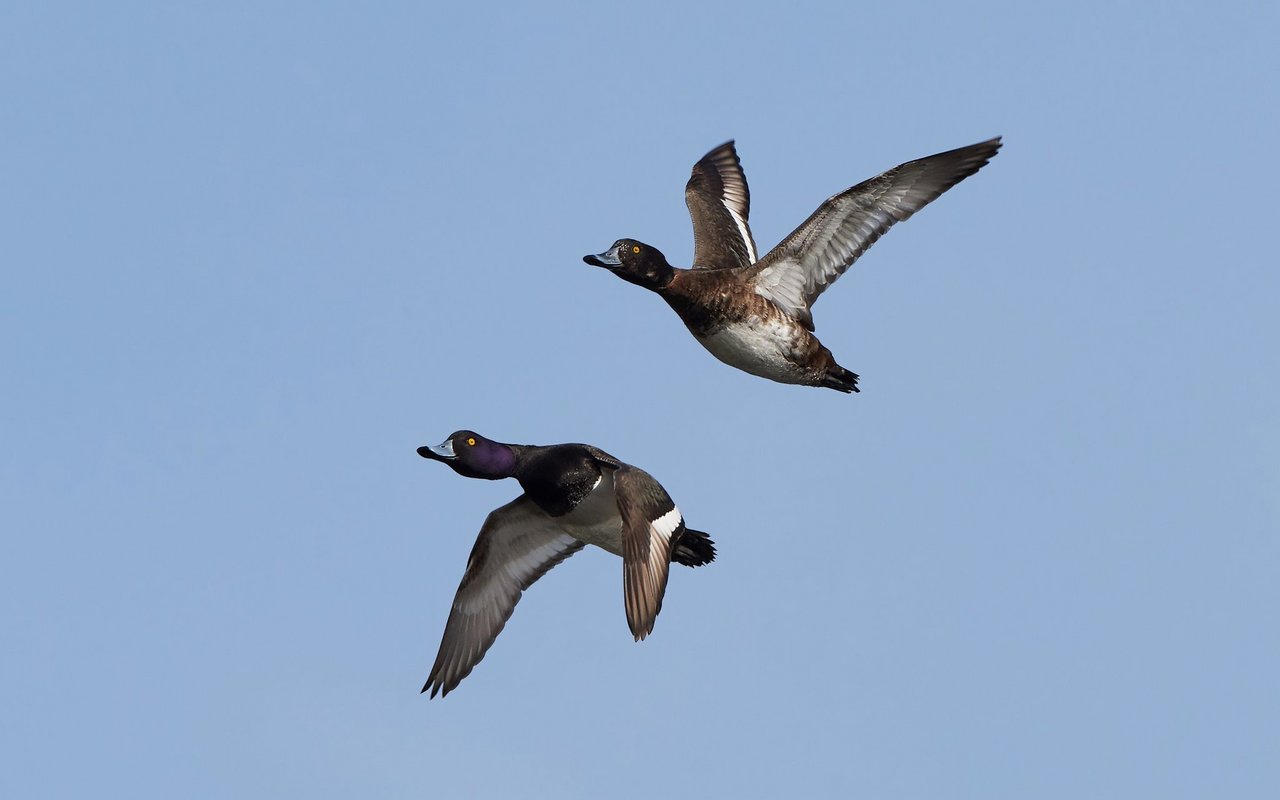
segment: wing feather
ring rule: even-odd
[[[712,269],[746,267],[755,262],[758,256],[748,222],[750,207],[749,188],[732,140],[709,152],[695,164],[686,187],[686,201],[693,224],[695,244],[693,268]]]
[[[743,270],[742,275],[753,282],[756,292],[770,299],[813,331],[811,307],[818,297],[893,225],[906,219],[990,161],[1002,146],[999,136],[984,142],[907,162],[829,198],[801,225],[756,264]]]
[[[625,464],[614,475],[616,500],[623,522],[624,602],[628,624],[636,640],[642,640],[652,631],[661,607],[668,579],[672,549],[684,530],[683,520],[673,501],[657,481],[642,470]]]
[[[549,570],[582,548],[584,544],[565,533],[524,494],[515,500],[491,512],[478,535],[451,609],[437,657],[422,691],[445,696],[458,685],[482,659],[509,619],[523,592]]]

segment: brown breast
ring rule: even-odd
[[[730,270],[678,270],[671,283],[658,292],[681,318],[693,334],[703,336],[713,333],[725,325],[755,317],[764,320],[777,316],[785,316],[779,309],[740,280]]]

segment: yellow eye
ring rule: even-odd
[[[467,444],[470,446],[474,446],[476,443],[476,439],[473,437],[469,437],[467,440]]]
[[[641,248],[637,245],[632,248],[634,254],[639,254],[641,250]]]

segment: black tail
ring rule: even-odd
[[[672,551],[671,561],[690,567],[702,566],[713,561],[716,554],[714,543],[705,532],[685,528]]]
[[[833,363],[823,379],[822,386],[848,393],[856,393],[860,391],[857,385],[859,375]]]

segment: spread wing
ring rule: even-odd
[[[696,163],[686,187],[686,201],[693,224],[695,244],[693,267],[710,269],[746,267],[757,261],[757,252],[748,223],[750,200],[748,186],[732,140],[711,151]]]
[[[482,659],[510,617],[523,592],[550,569],[583,547],[583,543],[564,533],[526,496],[521,497],[491,512],[484,523],[473,548],[462,580],[456,593],[437,657],[422,691],[447,695]]]
[[[807,220],[755,265],[746,269],[742,276],[754,282],[756,292],[770,299],[813,331],[811,306],[828,287],[896,222],[904,221],[947,190],[985,165],[1000,150],[1000,137],[988,141],[907,162],[836,195],[824,202]]]
[[[649,473],[624,464],[614,474],[615,496],[622,520],[622,536],[624,571],[624,602],[628,624],[636,640],[642,640],[652,631],[665,593],[673,546],[680,538],[685,526],[681,514],[663,487]]]

